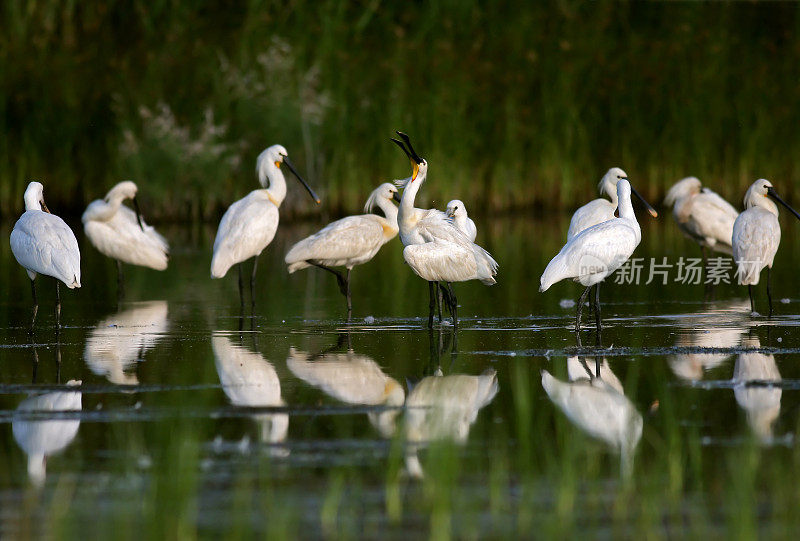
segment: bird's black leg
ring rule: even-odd
[[[122,264],[120,260],[116,260],[117,270],[117,287],[118,285],[117,294],[117,298],[118,304],[123,299],[125,295],[124,290],[124,284],[123,271]]]
[[[596,325],[596,327],[598,334],[602,331],[601,315],[600,298],[600,289],[599,291],[600,282],[594,285],[595,291],[594,304],[593,302]]]
[[[350,275],[351,269],[348,267],[345,279],[346,287],[346,295],[347,305],[348,319],[350,318],[352,311],[352,303],[350,285]]]
[[[444,301],[443,296],[443,289],[437,281],[437,307],[439,322],[442,323],[442,305]]]
[[[240,312],[244,313],[243,312],[244,308],[244,299],[243,284],[242,267],[242,263],[238,263],[238,282],[240,297]]]
[[[771,267],[767,267],[767,294],[769,306],[769,316],[771,317],[773,313],[772,297],[771,292]]]
[[[32,335],[34,331],[34,325],[35,321],[38,311],[38,303],[35,285],[35,282],[32,278],[31,283],[31,287],[33,302],[33,307],[31,323],[29,329],[28,334]]]
[[[55,309],[56,321],[56,327],[57,333],[60,333],[61,327],[60,320],[61,310],[60,287],[60,281],[56,279],[56,305]]]
[[[433,323],[434,315],[436,300],[436,290],[438,287],[437,283],[429,280],[429,309],[428,328],[431,329],[433,328]]]
[[[592,286],[587,286],[584,291],[580,297],[578,302],[576,320],[575,331],[577,334],[580,330],[581,314],[583,306],[590,291]]]
[[[701,246],[701,250],[703,265],[702,272],[701,277],[702,275],[702,279],[704,282],[707,276],[707,255],[706,248],[705,246]]]
[[[255,306],[255,286],[256,276],[258,261],[259,253],[254,258],[253,268],[252,270],[250,283],[251,303],[251,310],[254,310]]]
[[[748,289],[750,300],[751,308],[751,312],[755,312],[754,298],[753,297],[752,285],[748,284]]]
[[[452,288],[452,284],[449,282],[447,282],[447,287],[450,298],[451,306],[451,313],[453,321],[454,328],[457,328],[458,324],[457,307],[457,299],[455,294]]]

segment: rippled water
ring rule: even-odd
[[[543,294],[537,292],[540,272],[563,241],[568,215],[541,220],[503,219],[480,231],[478,239],[501,264],[498,286],[458,284],[460,324],[457,332],[448,324],[426,330],[427,286],[402,263],[399,241],[393,241],[368,265],[353,271],[354,316],[344,320],[344,302],[331,276],[314,268],[288,276],[281,262],[289,244],[315,229],[316,223],[283,228],[261,259],[254,312],[240,313],[235,272],[216,282],[207,278],[213,228],[162,228],[174,248],[169,270],[162,273],[126,267],[126,299],[116,303],[116,268],[81,239],[84,288],[62,293],[64,331],[55,335],[52,281],[39,281],[40,310],[35,336],[26,334],[30,305],[28,279],[3,243],[0,264],[5,286],[0,292],[0,456],[0,535],[179,536],[252,531],[273,535],[402,537],[409,533],[442,536],[565,534],[784,534],[796,526],[798,448],[796,441],[800,384],[795,235],[785,233],[774,271],[775,316],[751,316],[745,290],[724,283],[709,291],[701,285],[605,285],[602,345],[587,327],[579,349],[571,329],[579,286],[562,282]],[[699,249],[677,235],[669,219],[645,222],[640,257],[699,257]]]

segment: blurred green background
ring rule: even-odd
[[[34,178],[45,183],[47,201],[57,213],[74,215],[120,179],[137,181],[148,217],[164,220],[213,220],[236,198],[257,186],[253,165],[260,149],[282,142],[332,214],[357,210],[377,182],[407,175],[408,163],[388,139],[396,128],[408,132],[431,165],[425,197],[438,204],[456,196],[483,212],[571,207],[594,196],[596,183],[608,167],[620,165],[647,196],[657,200],[672,181],[694,174],[739,206],[745,187],[758,177],[767,177],[790,199],[798,199],[798,140],[800,84],[799,4],[795,3],[727,2],[487,2],[436,0],[426,2],[250,1],[196,3],[177,0],[76,2],[11,0],[0,7],[0,212],[7,221],[21,213],[23,188]],[[300,190],[291,185],[284,216],[315,212]]]

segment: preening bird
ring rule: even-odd
[[[579,208],[573,214],[568,231],[567,242],[584,230],[600,223],[613,219],[618,203],[617,190],[616,186],[618,181],[623,178],[627,179],[627,174],[621,169],[616,166],[607,171],[598,184],[598,189],[601,194],[606,193],[610,200],[599,198],[593,200]]]
[[[695,177],[687,177],[674,184],[668,191],[664,200],[664,205],[673,207],[673,217],[684,235],[696,241],[701,247],[704,261],[706,257],[706,247],[727,255],[732,255],[731,239],[734,223],[739,214],[736,209],[716,193],[708,188],[702,188],[700,180]]]
[[[123,181],[114,186],[106,195],[104,199],[99,199],[90,203],[82,216],[85,234],[93,246],[104,255],[116,260],[118,275],[118,295],[122,297],[123,287],[123,278],[122,263],[146,267],[156,270],[163,270],[167,268],[169,253],[168,242],[153,227],[146,224],[141,215],[136,197],[138,189],[133,181]],[[127,199],[132,199],[135,211],[121,203]]]
[[[222,217],[215,239],[211,267],[211,278],[223,278],[233,264],[239,263],[239,282],[240,300],[243,307],[244,300],[241,263],[250,258],[254,258],[250,284],[252,303],[258,257],[275,236],[279,220],[279,208],[286,195],[286,181],[279,167],[285,163],[318,205],[321,201],[297,171],[288,157],[286,149],[280,145],[273,145],[264,150],[258,157],[256,167],[259,181],[263,188],[252,191],[248,195],[232,204]]]
[[[419,209],[414,207],[414,200],[419,189],[426,179],[428,164],[414,150],[407,135],[397,132],[408,147],[396,139],[392,139],[409,157],[412,167],[412,177],[395,182],[403,191],[398,213],[399,235],[404,246],[403,255],[406,262],[418,276],[429,282],[429,293],[430,297],[428,327],[432,327],[437,294],[437,282],[447,282],[445,300],[453,317],[453,323],[457,326],[457,300],[450,283],[477,279],[488,285],[495,284],[498,265],[487,251],[470,241],[468,237],[460,231],[446,214],[435,209]]]
[[[580,329],[581,311],[592,286],[595,286],[594,310],[597,330],[601,329],[599,293],[599,283],[620,267],[629,259],[641,240],[641,230],[636,218],[631,201],[631,193],[635,194],[645,205],[653,217],[657,216],[656,212],[633,188],[627,178],[622,178],[617,183],[618,205],[619,217],[609,220],[586,229],[571,239],[549,263],[540,279],[540,291],[544,292],[553,284],[564,279],[570,278],[586,287],[578,302],[575,329],[577,333]]]
[[[460,231],[465,234],[468,239],[473,242],[475,241],[477,234],[477,229],[473,220],[469,217],[464,203],[461,200],[455,199],[448,202],[445,213],[449,217],[453,219],[453,222]]]
[[[778,219],[778,208],[773,200],[783,205],[800,220],[800,214],[779,197],[772,184],[767,179],[759,179],[752,184],[745,194],[744,201],[745,210],[735,220],[732,235],[732,248],[733,256],[738,268],[736,274],[739,285],[747,285],[751,304],[751,310],[755,313],[755,306],[751,287],[758,284],[761,270],[767,267],[767,294],[769,305],[769,314],[773,312],[771,295],[770,272],[781,239],[781,231]]]
[[[35,286],[35,280],[37,273],[56,278],[56,326],[60,331],[60,314],[61,310],[59,280],[71,289],[81,287],[80,254],[76,237],[71,229],[61,218],[50,213],[43,199],[43,185],[38,182],[31,182],[24,193],[25,211],[15,224],[10,237],[11,250],[19,264],[25,268],[30,279],[33,302],[33,313],[29,332],[32,333],[38,309],[38,304]]]
[[[398,209],[391,201],[400,201],[397,188],[390,183],[383,183],[372,192],[365,205],[364,209],[367,214],[346,217],[331,223],[319,231],[295,244],[284,257],[290,273],[313,265],[330,272],[336,276],[340,291],[346,297],[348,316],[352,310],[350,287],[350,272],[354,266],[363,264],[371,260],[383,245],[395,237],[398,232],[397,217]],[[344,266],[347,270],[346,277],[331,267]],[[384,216],[371,213],[375,207],[380,208]]]

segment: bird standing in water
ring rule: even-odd
[[[50,213],[43,199],[43,185],[38,182],[31,182],[24,193],[25,211],[15,224],[10,237],[11,250],[18,263],[25,268],[31,281],[31,288],[34,306],[29,333],[32,334],[38,309],[35,282],[38,273],[56,278],[56,329],[60,331],[60,317],[61,309],[59,281],[64,283],[70,289],[81,287],[80,254],[76,237],[71,229],[61,218]]]
[[[286,149],[280,145],[274,145],[269,147],[258,156],[256,169],[262,189],[255,190],[231,205],[222,217],[215,239],[211,267],[211,278],[223,278],[233,264],[239,264],[239,281],[240,303],[244,307],[244,299],[241,263],[250,258],[255,258],[250,282],[251,302],[254,305],[254,289],[258,257],[274,238],[279,223],[279,208],[286,195],[286,182],[280,167],[284,162],[305,188],[318,205],[320,200],[311,188],[299,174],[288,157]]]
[[[767,179],[759,179],[754,182],[747,191],[744,198],[745,209],[735,221],[732,234],[732,248],[733,256],[738,268],[736,274],[739,285],[747,285],[751,304],[751,310],[755,313],[755,307],[752,286],[758,284],[761,270],[767,267],[767,294],[769,305],[769,315],[773,312],[771,295],[770,272],[780,242],[781,232],[776,201],[784,206],[800,220],[800,214],[779,197],[772,184]]]

